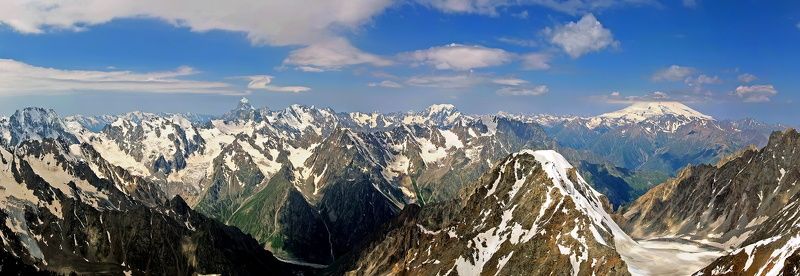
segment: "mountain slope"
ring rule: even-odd
[[[623,212],[623,218],[620,224],[634,237],[677,235],[686,235],[698,240],[707,239],[721,244],[728,248],[737,247],[757,228],[771,216],[787,206],[791,199],[800,192],[800,186],[795,184],[800,178],[797,164],[800,164],[800,135],[792,129],[785,132],[777,132],[772,135],[767,146],[759,150],[746,150],[737,157],[716,166],[704,165],[690,167],[681,172],[678,177],[656,187],[637,200]]]
[[[411,207],[396,221],[396,228],[388,230],[385,239],[370,243],[349,268],[352,274],[410,273],[417,275],[428,275],[457,273],[461,275],[482,274],[529,274],[530,267],[545,266],[557,273],[578,274],[628,275],[625,263],[615,249],[616,243],[634,244],[616,225],[605,211],[602,196],[589,187],[563,157],[552,151],[522,151],[507,158],[476,182],[475,189],[465,192],[464,200],[432,205],[422,209]]]
[[[782,126],[759,123],[752,120],[730,121],[718,121],[678,102],[643,102],[634,104],[621,110],[592,117],[578,117],[542,115],[523,118],[541,124],[549,136],[558,142],[559,146],[574,149],[579,160],[600,164],[605,161],[610,165],[628,170],[636,176],[629,179],[640,194],[655,184],[662,182],[666,177],[675,175],[679,170],[689,164],[714,163],[724,156],[731,154],[751,145],[762,146],[766,144],[770,133],[777,130],[783,130]]]
[[[69,146],[62,140],[24,141],[12,152],[5,148],[0,148],[2,167],[0,171],[0,220],[0,236],[3,240],[3,249],[21,263],[36,267],[36,269],[61,273],[105,273],[118,274],[134,272],[179,275],[198,273],[252,274],[267,272],[283,274],[303,271],[279,261],[258,245],[256,241],[236,229],[211,220],[192,210],[179,198],[153,206],[145,205],[118,188],[125,184],[98,177],[84,160],[75,145]]]
[[[697,274],[702,275],[795,275],[800,268],[800,204],[800,165],[800,134],[792,129],[773,133],[767,146],[761,149],[748,149],[721,162],[716,166],[705,165],[686,168],[677,178],[657,186],[637,200],[619,216],[619,222],[632,236],[644,238],[662,236],[685,237],[729,250],[727,254],[716,260]]]

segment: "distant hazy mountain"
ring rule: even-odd
[[[638,176],[626,177],[630,184],[641,192],[673,175],[688,164],[714,163],[722,157],[733,153],[750,145],[764,146],[772,130],[783,130],[783,126],[760,123],[749,119],[737,121],[719,121],[678,102],[644,102],[634,104],[621,110],[592,117],[577,117],[542,115],[520,118],[541,124],[549,136],[558,142],[560,146],[575,149],[580,160],[587,160],[594,163],[607,162],[614,166],[636,173]]]

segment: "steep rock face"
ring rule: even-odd
[[[83,159],[77,145],[67,146],[63,141],[46,139],[41,141],[25,141],[12,152],[0,147],[2,167],[0,171],[0,220],[0,236],[3,240],[3,262],[11,264],[11,268],[24,272],[32,269],[64,273],[103,273],[120,274],[126,272],[186,275],[197,273],[251,274],[269,271],[276,273],[291,273],[300,270],[280,262],[255,241],[238,230],[207,218],[193,211],[179,198],[153,206],[148,206],[126,194],[122,184],[98,177]]]
[[[369,243],[349,268],[352,274],[410,273],[417,275],[459,275],[527,274],[531,273],[530,267],[548,267],[556,270],[541,273],[623,275],[628,275],[627,267],[615,249],[618,242],[629,245],[634,243],[616,225],[605,211],[603,197],[591,188],[560,155],[552,151],[523,151],[507,158],[479,179],[474,190],[466,190],[462,200],[432,205],[421,210],[412,206],[394,222],[394,227],[385,231],[385,238]]]
[[[716,166],[705,165],[686,168],[678,177],[658,186],[643,196],[618,216],[621,225],[635,237],[671,236],[686,237],[728,249],[727,253],[695,274],[700,275],[796,275],[800,268],[800,187],[797,183],[800,179],[800,134],[791,129],[786,131],[772,133],[768,145],[761,149],[749,149],[722,161]]]
[[[800,275],[800,195],[795,195],[790,204],[764,222],[745,242],[746,246],[735,250],[726,255],[719,258],[700,271],[695,275]]]
[[[634,202],[630,207],[623,211],[620,225],[635,237],[669,236],[667,235],[686,236],[699,240],[706,239],[721,244],[727,248],[734,248],[739,246],[770,217],[786,207],[790,200],[800,192],[800,185],[795,185],[800,178],[800,160],[800,134],[793,130],[773,133],[767,146],[759,150],[746,150],[739,156],[717,166],[705,165],[690,167],[681,172],[678,177],[656,187]]]
[[[70,143],[77,143],[77,138],[69,132],[62,119],[51,109],[46,109],[33,107],[29,107],[15,112],[11,117],[6,120],[0,119],[0,129],[5,128],[5,130],[0,130],[0,140],[5,140],[5,145],[11,146],[15,146],[26,140],[40,140],[45,138],[56,139],[61,139]]]
[[[321,264],[326,264],[343,255],[370,233],[395,216],[406,204],[416,202],[422,204],[454,198],[463,186],[475,179],[494,162],[514,149],[525,147],[540,148],[548,146],[543,130],[536,125],[503,118],[476,119],[461,115],[456,111],[448,112],[448,129],[435,125],[436,120],[423,120],[417,123],[380,128],[375,131],[360,127],[354,129],[330,126],[359,125],[328,110],[297,106],[291,106],[283,111],[262,113],[263,122],[242,121],[212,122],[214,129],[237,134],[233,141],[225,140],[212,167],[212,173],[200,185],[204,190],[196,205],[198,210],[227,223],[244,229],[271,250],[284,258]],[[209,137],[206,141],[223,141]]]

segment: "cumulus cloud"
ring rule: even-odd
[[[316,43],[306,47],[292,51],[287,58],[283,61],[284,65],[296,66],[297,69],[307,72],[318,72],[338,70],[345,66],[363,64],[367,64],[377,66],[387,66],[392,64],[391,60],[375,55],[364,52],[354,47],[346,39],[336,38],[327,41]]]
[[[539,53],[530,53],[521,56],[522,63],[523,69],[530,70],[546,70],[550,68],[550,62],[551,56],[547,54]]]
[[[392,4],[391,0],[333,0],[325,1],[303,0],[290,1],[246,0],[229,1],[222,5],[219,1],[201,0],[173,0],[169,1],[151,0],[130,1],[126,0],[89,0],[73,1],[22,0],[18,1],[0,1],[0,22],[22,33],[41,33],[53,29],[79,30],[85,27],[104,23],[121,18],[153,18],[162,20],[181,27],[187,27],[194,31],[222,30],[246,33],[249,39],[255,44],[286,45],[298,45],[311,44],[322,38],[337,36],[335,30],[340,28],[353,29],[360,26]]]
[[[577,58],[587,53],[599,51],[608,47],[616,47],[620,43],[614,39],[610,30],[605,28],[592,14],[586,14],[578,22],[571,22],[553,29],[545,29],[544,33],[549,36],[550,42],[560,47],[569,55],[573,58]]]
[[[758,79],[757,78],[755,75],[747,73],[742,73],[744,74],[740,74],[737,78],[740,82],[745,83],[749,83],[754,81]]]
[[[323,68],[315,65],[322,64],[330,68],[365,63],[373,64],[385,62],[350,46],[342,37],[343,32],[356,30],[392,4],[392,0],[329,0],[325,1],[307,0],[280,1],[270,0],[246,0],[228,1],[223,4],[212,0],[172,0],[168,1],[154,0],[84,0],[78,1],[20,0],[16,1],[0,1],[0,25],[6,25],[21,33],[43,33],[53,30],[69,30],[78,31],[116,19],[125,18],[151,18],[161,20],[179,27],[184,27],[196,32],[219,30],[245,33],[253,44],[282,46],[289,45],[310,46],[297,51],[297,55],[305,54],[307,66],[301,65],[299,69],[311,71]],[[329,48],[339,49],[326,52],[321,50]],[[313,50],[317,55],[309,55]],[[328,58],[324,54],[335,55]]]
[[[368,86],[371,87],[375,87],[394,88],[401,88],[404,86],[394,81],[388,80],[383,80],[385,81],[378,82],[374,82],[368,83]]]
[[[511,96],[539,96],[547,93],[550,89],[545,85],[535,85],[537,86],[513,87],[504,87],[497,90],[496,92],[498,95]]]
[[[400,54],[401,59],[409,60],[416,65],[425,64],[440,70],[447,70],[464,71],[479,68],[489,67],[501,65],[509,62],[513,59],[513,55],[501,49],[478,46],[457,44],[453,43],[445,46],[435,47],[423,50]]]
[[[745,102],[766,102],[770,101],[771,97],[777,95],[777,90],[771,85],[756,85],[746,86],[742,85],[744,86],[739,86],[734,90],[733,95],[737,96]]]
[[[684,80],[688,77],[694,74],[697,70],[695,68],[676,65],[672,65],[667,68],[662,69],[654,73],[651,78],[654,81],[679,81]]]
[[[252,76],[246,76],[250,81],[247,86],[248,89],[253,89],[264,90],[274,92],[286,92],[295,93],[306,92],[311,90],[311,88],[302,86],[281,86],[271,85],[273,76],[265,75],[256,75]]]
[[[188,80],[185,77],[197,74],[196,70],[190,67],[183,66],[171,71],[138,73],[130,71],[111,70],[107,71],[75,70],[68,70],[36,66],[10,59],[0,59],[0,95],[19,95],[42,94],[48,95],[67,94],[85,91],[171,93],[235,94],[243,94],[228,83],[220,82]]]

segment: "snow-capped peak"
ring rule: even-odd
[[[433,104],[426,109],[426,112],[429,116],[440,113],[451,113],[456,111],[456,109],[454,105],[450,104]]]
[[[633,122],[640,122],[649,119],[670,115],[692,119],[709,120],[713,120],[712,117],[701,113],[679,102],[638,102],[621,110],[603,114],[598,116],[598,118],[611,119],[620,119]]]
[[[448,126],[453,124],[462,115],[453,104],[435,104],[430,106],[422,113],[412,113],[406,116],[402,121],[406,124],[431,124],[439,126]]]
[[[9,119],[8,126],[8,133],[3,132],[3,136],[8,136],[10,141],[5,142],[14,145],[19,143],[23,140],[40,140],[44,138],[62,138],[69,142],[77,142],[77,139],[66,131],[67,128],[61,118],[51,109],[46,109],[34,107],[30,107],[21,110],[17,110]]]
[[[247,98],[243,97],[244,98],[241,98],[239,102],[238,109],[242,110],[246,110],[250,109],[250,110],[254,109],[252,105],[250,105],[249,101]]]

